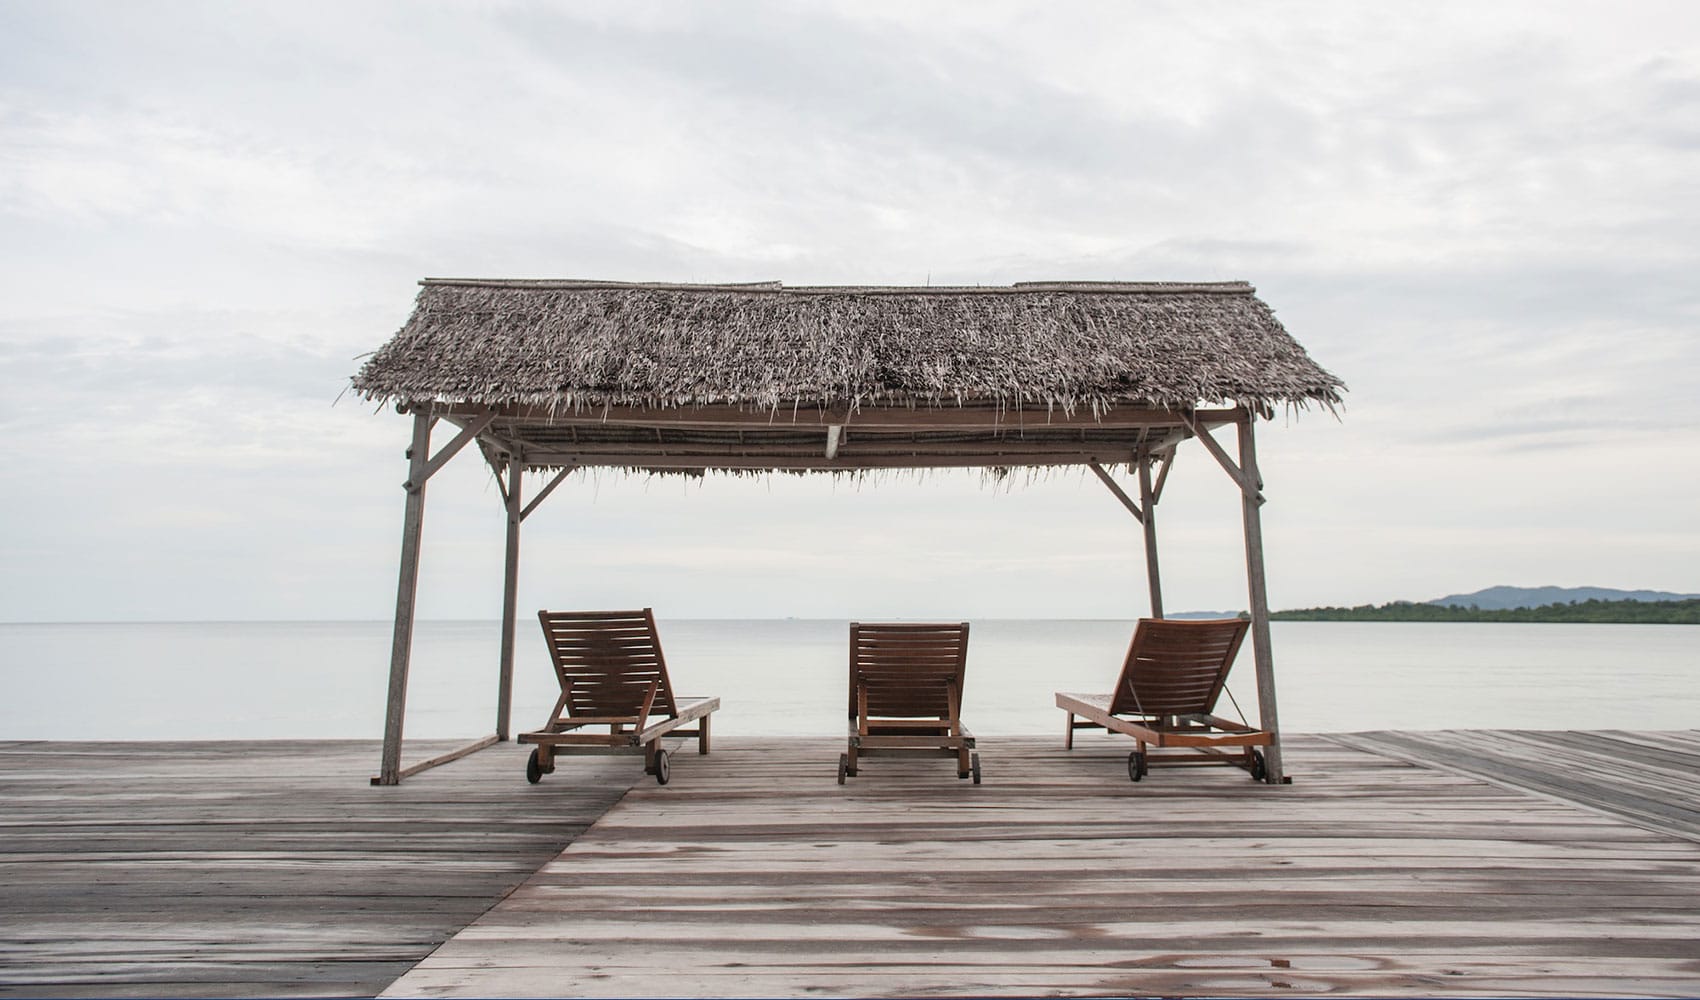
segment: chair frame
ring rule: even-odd
[[[534,783],[555,770],[555,757],[564,753],[614,753],[642,749],[645,774],[654,775],[661,785],[670,781],[670,758],[662,744],[663,738],[697,738],[699,756],[710,753],[710,715],[720,707],[719,697],[676,697],[673,693],[652,609],[646,608],[636,611],[584,612],[537,612],[561,692],[543,728],[517,735],[519,744],[536,744],[527,766],[527,780]],[[566,666],[570,655],[559,637],[565,632],[654,649],[655,675],[646,686],[634,711],[579,714],[580,701],[595,700],[595,693],[582,690],[587,686],[574,680]],[[619,671],[625,665],[618,658],[598,660],[600,665]],[[607,732],[581,731],[586,727],[607,727]],[[696,722],[695,728],[682,728]]]
[[[981,784],[982,775],[976,739],[961,721],[961,701],[970,623],[851,623],[850,627],[848,751],[840,757],[838,783],[859,774],[861,756],[867,753],[956,757],[958,777]],[[872,664],[902,671],[904,661],[912,662],[918,647],[929,665],[936,670],[941,656],[955,657],[945,681],[944,702],[939,704],[937,692],[921,695],[919,687],[908,691],[869,678],[860,668]],[[901,702],[907,697],[911,701],[901,713],[886,714],[878,710],[894,698]],[[879,647],[881,639],[898,641],[898,645],[883,652]],[[928,708],[921,704],[929,699],[934,703]]]
[[[1195,620],[1141,619],[1137,625],[1114,692],[1105,694],[1055,692],[1055,705],[1068,713],[1064,748],[1072,751],[1076,729],[1102,729],[1134,738],[1137,747],[1127,758],[1130,780],[1140,781],[1152,766],[1223,765],[1244,768],[1254,779],[1263,780],[1268,772],[1260,747],[1273,746],[1275,734],[1214,715],[1215,706],[1250,623],[1242,619]],[[1161,652],[1151,648],[1167,637],[1195,640],[1229,632],[1226,649],[1215,666],[1215,676],[1207,692],[1181,711],[1158,695],[1151,711],[1143,711],[1134,675],[1138,663],[1162,660]]]

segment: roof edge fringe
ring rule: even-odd
[[[957,286],[786,286],[780,281],[737,283],[690,283],[638,282],[586,279],[518,279],[426,278],[419,281],[421,287],[458,287],[526,290],[643,290],[815,295],[844,294],[873,295],[903,295],[1026,294],[1055,291],[1106,294],[1189,294],[1255,295],[1255,287],[1245,281],[1193,282],[1036,281],[1018,282],[1011,285]]]

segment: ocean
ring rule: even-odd
[[[115,622],[111,624],[0,624],[0,737],[9,740],[269,740],[381,737],[389,662],[389,622]],[[1275,622],[1272,627],[1280,722],[1286,731],[1431,730],[1474,728],[1681,730],[1700,724],[1700,627],[1616,624],[1397,624],[1393,622]],[[841,735],[847,683],[847,621],[701,621],[660,619],[661,639],[677,694],[718,694],[724,707],[715,719],[718,736]],[[1108,690],[1134,628],[1131,621],[988,621],[972,622],[963,717],[978,736],[1062,733],[1064,717],[1051,700],[1053,690]],[[436,621],[416,625],[406,725],[407,736],[479,736],[494,730],[500,623],[488,621]],[[521,621],[515,667],[514,731],[540,726],[558,693],[535,623]],[[1248,719],[1256,720],[1256,683],[1248,640],[1229,680],[1229,689]]]
[[[260,622],[252,623],[0,624],[0,740],[120,740],[376,738],[382,735],[391,627],[389,622]],[[1473,728],[1584,729],[1685,729],[1700,726],[1700,627],[1664,625],[1277,622],[1272,625],[1280,720],[1288,732]],[[668,620],[658,620],[675,689],[682,695],[719,695],[724,705],[715,722],[717,738],[842,735],[846,696],[847,623],[833,620]],[[1131,620],[992,620],[973,621],[963,717],[977,736],[1061,734],[1064,718],[1051,699],[1054,690],[1104,691],[1112,684],[1133,628]],[[499,623],[441,620],[416,626],[406,737],[473,737],[494,731]],[[516,732],[541,725],[558,694],[535,622],[519,623],[513,724]],[[1230,690],[1248,719],[1257,720],[1254,670],[1248,641],[1230,678]]]

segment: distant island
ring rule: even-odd
[[[1680,600],[1605,600],[1595,599],[1553,603],[1534,607],[1486,608],[1444,604],[1401,601],[1347,608],[1325,607],[1279,611],[1271,614],[1270,619],[1280,621],[1466,622],[1593,623],[1631,624],[1681,624],[1700,625],[1700,597]]]
[[[1554,605],[1591,601],[1612,602],[1630,601],[1645,602],[1670,602],[1700,598],[1700,593],[1680,593],[1646,590],[1632,591],[1598,587],[1520,587],[1500,585],[1486,588],[1473,593],[1448,595],[1425,603],[1445,606],[1476,608],[1482,610],[1531,609]]]
[[[1400,601],[1350,607],[1319,607],[1274,611],[1269,618],[1278,621],[1473,622],[1672,624],[1700,624],[1700,594],[1645,590],[1632,591],[1597,587],[1531,587],[1493,586],[1470,594],[1455,594],[1425,602]],[[1172,613],[1170,619],[1250,617],[1242,611],[1203,611]]]

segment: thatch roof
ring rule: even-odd
[[[1123,405],[1187,410],[1201,403],[1239,405],[1264,411],[1278,404],[1334,406],[1344,383],[1312,361],[1247,283],[1030,283],[1005,287],[929,288],[631,284],[572,281],[431,280],[425,281],[410,320],[352,378],[356,393],[405,405],[466,404],[543,408],[556,415],[615,407],[667,408],[724,405],[755,409],[995,406],[1099,413]]]

